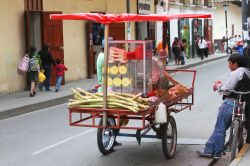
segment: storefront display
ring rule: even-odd
[[[184,38],[185,39],[187,43],[186,54],[187,58],[190,58],[190,44],[191,46],[190,37],[190,32],[189,19],[180,19],[178,23],[180,40],[181,42]]]

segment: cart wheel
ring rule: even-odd
[[[97,133],[97,142],[99,150],[103,155],[106,155],[112,152],[115,140],[116,134],[114,129],[106,128],[107,129],[98,128]],[[110,118],[107,121],[107,126],[115,126],[115,120]],[[101,119],[99,123],[99,126],[103,126],[102,125],[103,120]]]
[[[161,126],[162,134],[162,148],[164,155],[167,159],[170,159],[174,157],[176,149],[177,141],[177,132],[176,123],[173,117],[169,115],[167,123],[165,123]]]

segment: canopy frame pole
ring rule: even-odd
[[[105,24],[104,41],[104,65],[103,82],[103,87],[102,85],[103,93],[103,109],[107,109],[107,84],[108,68],[108,44],[109,28],[109,24]],[[103,127],[107,127],[107,111],[104,111],[103,114]]]

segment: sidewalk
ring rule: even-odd
[[[94,87],[97,83],[98,82],[94,79],[83,79],[85,80],[80,80],[76,81],[68,82],[63,86],[61,87],[60,92],[54,92],[54,87],[51,87],[52,91],[48,92],[40,92],[37,88],[37,93],[35,97],[29,97],[29,91],[25,91],[9,94],[3,95],[5,94],[0,94],[0,120],[27,113],[30,112],[49,107],[64,103],[66,103],[68,100],[72,95],[71,88],[74,88],[79,87],[83,89],[89,89]],[[218,53],[220,54],[209,55],[209,57],[204,59],[201,62],[200,58],[194,58],[186,59],[186,64],[177,66],[172,62],[169,63],[168,68],[173,69],[185,69],[197,66],[206,63],[217,60],[222,58],[226,58],[227,56],[226,54]]]

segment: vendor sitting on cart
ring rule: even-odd
[[[98,84],[101,85],[102,85],[102,72],[104,61],[104,48],[102,45],[102,47],[99,54],[98,55],[96,65],[97,63],[97,74]],[[101,89],[98,89],[99,92]]]
[[[102,69],[103,71],[104,61],[104,54],[105,56],[104,51],[104,39],[102,42],[102,48],[101,48],[97,58],[96,64],[97,64],[96,68],[97,66],[97,76],[99,86],[98,84],[97,88],[98,86],[98,92],[102,92],[102,82],[103,84],[102,79],[103,72]],[[111,38],[110,36],[108,40],[113,40],[112,36]]]

